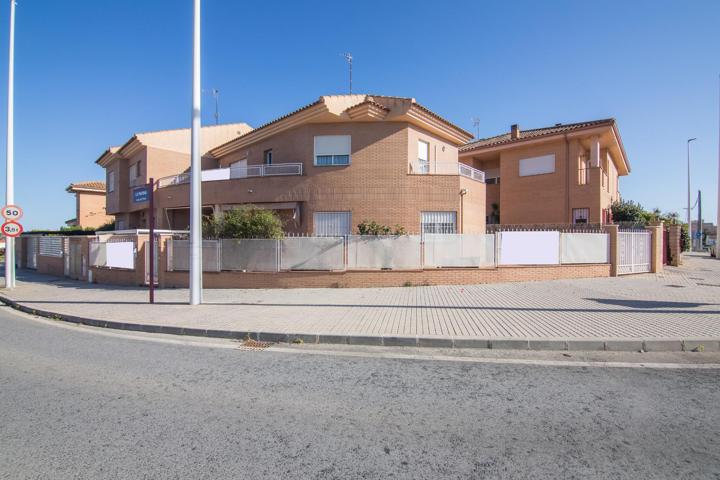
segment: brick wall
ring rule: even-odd
[[[58,276],[64,276],[64,261],[63,257],[50,257],[37,254],[37,272],[44,274]]]
[[[254,273],[232,272],[205,273],[203,279],[204,288],[333,288],[392,287],[405,286],[408,282],[413,285],[454,285],[584,278],[605,277],[610,276],[610,264],[591,264],[586,265],[518,266],[504,266],[496,268],[483,269],[467,268],[469,269],[455,268],[402,271],[371,271]],[[161,267],[160,287],[188,287],[189,272],[167,272]]]

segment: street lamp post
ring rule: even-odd
[[[690,143],[696,140],[696,138],[691,138],[687,140],[687,217],[688,229],[690,240],[690,249],[692,252],[693,238],[693,234],[691,220],[691,191],[690,168]]]
[[[10,205],[14,204],[14,48],[15,26],[15,0],[10,0],[9,56],[8,61],[7,113],[7,133],[6,156],[6,199],[5,204]],[[5,288],[15,288],[15,242],[13,237],[5,236]]]
[[[201,58],[200,47],[200,26],[201,0],[194,0],[193,43],[192,103],[191,150],[190,221],[190,266],[189,270],[190,304],[197,305],[202,303],[202,239],[201,223],[202,201],[201,191],[202,179],[200,151],[201,105],[201,91],[200,62]]]

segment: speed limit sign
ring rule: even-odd
[[[6,221],[0,228],[1,232],[7,237],[17,237],[21,235],[23,231],[22,225],[16,222],[12,221]]]
[[[4,218],[9,221],[14,221],[18,220],[23,217],[23,212],[22,208],[16,205],[7,205],[2,208],[1,214]]]

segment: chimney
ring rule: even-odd
[[[511,127],[511,139],[519,139],[520,137],[520,130],[518,124],[513,124]]]

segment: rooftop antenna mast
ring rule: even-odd
[[[344,57],[348,64],[349,70],[349,93],[352,94],[352,71],[353,57],[351,53],[347,52],[340,55]]]
[[[214,115],[215,121],[215,125],[219,125],[219,97],[220,93],[219,89],[213,88],[212,91],[212,95],[214,99],[215,103],[215,111]]]
[[[476,132],[476,139],[479,139],[480,137],[479,124],[480,126],[480,118],[476,117],[471,118],[471,119],[473,123],[473,127],[475,128]]]

